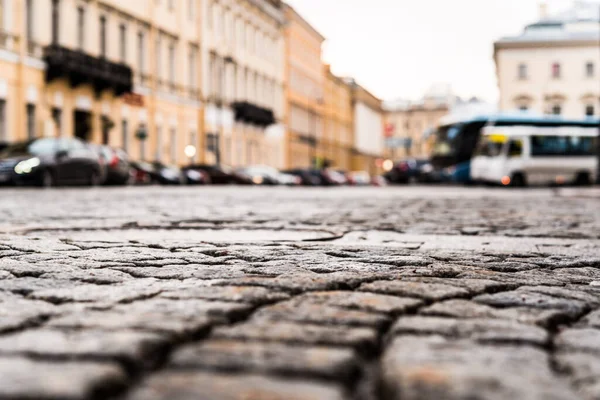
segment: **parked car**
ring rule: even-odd
[[[283,172],[287,174],[293,175],[300,178],[302,186],[322,186],[326,184],[324,178],[319,170],[309,169],[297,168],[284,171]]]
[[[328,168],[321,171],[322,176],[324,177],[325,181],[329,183],[329,185],[344,185],[348,184],[348,180],[344,174],[338,171],[331,169]]]
[[[371,185],[371,177],[368,171],[352,171],[347,174],[349,184],[355,186],[367,186]]]
[[[273,167],[262,165],[252,166],[240,169],[240,172],[250,177],[254,184],[263,185],[277,185],[296,186],[301,184],[301,179],[297,176],[280,172],[279,170]]]
[[[154,167],[150,163],[137,161],[130,161],[130,183],[140,185],[153,183]]]
[[[89,145],[76,138],[40,138],[12,144],[0,151],[0,182],[22,185],[31,184],[47,187],[56,185],[77,184],[86,184],[94,186],[100,184],[102,180],[102,172],[98,156]]]
[[[185,167],[184,170],[187,171],[192,170],[205,172],[209,177],[211,184],[239,184],[248,185],[253,184],[251,177],[239,171],[236,171],[232,168],[227,166],[221,165],[195,164]]]
[[[185,168],[181,171],[185,174],[186,184],[191,185],[206,185],[211,183],[209,174],[205,172],[200,170],[186,169]]]
[[[428,160],[422,159],[406,159],[395,164],[393,168],[388,172],[385,175],[386,180],[390,183],[397,184],[407,184],[412,182],[421,181],[421,170],[424,165],[428,164]]]
[[[162,164],[160,161],[156,161],[151,164],[154,168],[151,174],[152,180],[155,183],[166,185],[178,185],[187,183],[187,179],[186,174],[183,170],[176,166]]]
[[[128,183],[131,175],[131,167],[126,153],[120,149],[114,149],[106,145],[94,146],[100,157],[100,161],[103,172],[103,183],[107,185],[124,185]]]
[[[253,183],[257,185],[279,185],[280,183],[278,175],[279,175],[279,171],[276,169],[268,166],[258,165],[256,166],[252,166],[241,168],[237,171],[240,173],[250,177]]]
[[[388,182],[384,176],[379,175],[377,176],[372,177],[371,181],[371,185],[380,187],[387,186],[388,184]]]

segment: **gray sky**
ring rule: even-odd
[[[527,23],[534,22],[539,16],[539,0],[287,0],[290,4],[328,39],[324,47],[324,61],[332,64],[333,73],[355,77],[358,82],[386,101],[398,98],[417,99],[434,83],[450,83],[457,94],[464,97],[477,96],[490,101],[497,101],[497,90],[493,57],[493,41],[500,37],[519,34]],[[551,10],[563,9],[571,4],[571,0],[547,0]]]

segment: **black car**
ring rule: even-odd
[[[229,167],[221,165],[193,164],[184,168],[184,171],[189,171],[191,170],[205,172],[208,176],[209,182],[213,184],[236,184],[249,185],[253,184],[251,177],[239,171],[236,171]]]
[[[150,163],[154,169],[151,173],[152,182],[164,185],[176,185],[185,184],[187,180],[186,177],[186,173],[176,166],[166,165],[158,161]]]
[[[126,153],[122,150],[118,149],[114,149],[105,145],[94,147],[99,155],[104,178],[103,183],[106,185],[124,185],[129,182],[131,173],[131,167]]]
[[[428,164],[428,160],[422,159],[409,159],[397,162],[390,171],[385,174],[385,177],[388,182],[394,184],[407,184],[411,182],[421,181],[422,179],[423,167]]]
[[[301,179],[301,185],[306,186],[327,186],[335,184],[330,181],[328,177],[320,170],[303,168],[297,168],[284,171],[284,173],[296,176]]]
[[[95,186],[102,182],[102,172],[98,156],[87,144],[76,138],[39,138],[10,145],[0,152],[0,183],[13,183],[19,185],[32,184],[45,187],[68,184],[86,184]]]

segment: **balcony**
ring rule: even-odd
[[[8,32],[0,30],[0,49],[7,50],[13,52],[18,52],[18,47],[19,43],[18,38],[17,36]]]
[[[133,74],[131,68],[126,65],[112,62],[105,59],[92,56],[82,52],[65,48],[58,45],[51,45],[44,48],[43,57],[47,64],[46,77],[46,81],[48,82],[61,78],[66,78],[73,87],[85,84],[92,85],[97,95],[106,90],[112,90],[116,96],[120,96],[133,90]]]
[[[244,122],[265,128],[276,123],[273,111],[269,109],[258,106],[248,102],[236,102],[232,104],[235,114],[235,120],[238,121]]]

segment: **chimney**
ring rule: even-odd
[[[548,5],[546,1],[545,0],[539,3],[539,18],[542,19],[546,19],[548,16]]]

